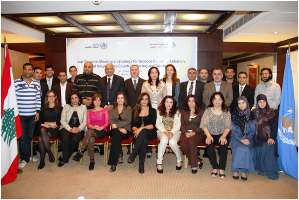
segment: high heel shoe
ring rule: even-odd
[[[163,174],[163,169],[159,170],[157,167],[157,173],[162,174]],[[158,164],[156,166],[158,167],[160,165],[162,166],[162,164]]]
[[[52,160],[49,156],[49,162],[53,163],[54,161],[55,163],[55,157],[52,158]]]
[[[199,169],[202,169],[203,165],[203,162],[201,160],[200,164],[198,164]]]
[[[133,164],[134,161],[136,157],[136,154],[132,153],[131,155],[130,153],[129,159],[128,157],[127,161],[129,164]]]
[[[124,155],[120,154],[118,156],[118,164],[122,164],[123,162],[123,156]]]
[[[73,155],[73,160],[77,161],[78,163],[83,156],[81,153],[77,152],[77,153],[74,157]]]
[[[38,167],[38,169],[43,169],[45,165],[45,163],[40,163]]]
[[[182,163],[181,161],[181,166],[177,166],[176,164],[176,170],[181,170],[182,168]]]
[[[192,169],[191,168],[192,174],[196,174],[197,172],[197,168],[196,170]]]
[[[110,172],[115,172],[116,170],[116,165],[111,165]]]
[[[60,167],[62,167],[65,163],[61,161],[60,161],[57,166]]]
[[[144,173],[144,162],[139,162],[139,173],[142,174]]]
[[[216,177],[218,173],[218,171],[216,172],[212,172],[211,175],[212,177]]]
[[[95,162],[93,161],[94,162],[90,162],[89,169],[90,171],[94,169],[94,166]]]

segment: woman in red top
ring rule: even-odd
[[[78,161],[83,157],[84,150],[88,145],[88,150],[90,158],[90,161],[89,170],[93,170],[95,161],[94,160],[94,147],[95,139],[99,139],[104,138],[107,136],[107,128],[109,125],[109,114],[108,110],[103,108],[104,106],[104,102],[102,96],[99,94],[94,94],[92,97],[92,102],[91,106],[92,110],[90,110],[87,114],[87,124],[88,130],[84,138],[83,143],[81,148],[78,152],[73,158],[73,160]]]

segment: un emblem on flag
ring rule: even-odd
[[[281,140],[284,143],[292,145],[296,145],[294,138],[293,123],[293,112],[291,108],[290,110],[288,110],[286,114],[281,117],[281,127],[279,123],[278,129],[278,133]]]

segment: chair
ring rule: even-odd
[[[50,143],[53,144],[54,144],[54,155],[56,163],[58,159],[58,145],[56,149],[56,140],[58,140],[54,138],[50,138]],[[31,159],[32,157],[31,161],[33,164],[33,143],[38,143],[38,140],[39,136],[35,136],[35,138],[34,136],[31,142]]]

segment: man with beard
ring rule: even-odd
[[[279,112],[278,107],[280,103],[281,97],[281,89],[280,85],[272,81],[272,70],[269,68],[263,68],[261,71],[261,78],[262,82],[256,86],[254,99],[256,102],[256,98],[259,94],[263,94],[267,96],[267,100],[270,107],[275,113],[275,118],[276,122],[278,120]]]
[[[208,80],[209,74],[207,69],[204,68],[200,70],[199,75],[199,80],[203,82],[205,84],[210,82],[212,82]]]
[[[232,88],[233,87],[237,85],[239,85],[239,82],[234,78],[235,74],[234,69],[231,67],[227,67],[224,75],[226,76],[222,79],[225,81],[232,84]]]

